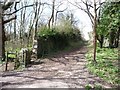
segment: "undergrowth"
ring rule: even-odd
[[[87,60],[88,62],[87,61],[87,66],[89,70],[89,71],[103,79],[109,83],[114,84],[112,85],[116,85],[120,84],[120,80],[118,76],[119,71],[118,60],[118,51],[117,49],[101,48],[97,47],[97,51],[96,54],[97,52],[96,56],[97,54],[96,58],[97,62],[96,64],[93,64],[93,54],[92,50],[93,52],[92,48],[86,55]]]

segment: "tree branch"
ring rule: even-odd
[[[83,4],[84,2],[85,6],[87,4],[89,7],[94,8],[92,5],[87,3],[87,1],[85,2],[82,0],[81,0]]]
[[[100,6],[95,9],[97,10],[106,2],[101,2],[103,3],[100,3]]]
[[[56,24],[57,18],[57,14],[61,12],[63,12],[68,8],[63,9],[65,10],[60,10],[56,12],[55,21],[55,26]]]
[[[24,6],[17,10],[11,13],[7,14],[2,14],[5,15],[11,15],[19,11],[24,8],[33,6],[35,4]]]
[[[35,5],[36,4],[30,4],[32,5],[28,5],[24,6],[13,12],[8,14],[2,14],[5,15],[11,15],[19,11],[24,8],[29,7],[31,7]],[[48,3],[39,3],[42,5],[43,5]]]
[[[80,2],[85,4],[87,9],[82,8],[79,4],[78,6],[76,1],[76,4],[74,4],[68,1],[68,2],[74,6],[75,6],[79,9],[83,11],[88,14],[88,15],[90,19],[92,24],[94,24],[93,21],[94,16],[92,14],[89,10],[88,6],[86,5],[89,5],[85,2],[84,1]]]
[[[2,6],[3,11],[4,10],[8,10],[7,9],[14,4],[14,2],[8,2],[7,4]]]
[[[17,18],[15,17],[17,16],[14,17],[7,20],[3,21],[3,24],[5,24]]]

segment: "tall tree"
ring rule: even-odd
[[[0,15],[1,17],[0,16],[1,22],[1,31],[0,29],[1,33],[1,37],[0,35],[1,39],[1,41],[0,41],[2,44],[1,45],[1,49],[0,47],[1,51],[0,55],[1,53],[0,57],[1,55],[4,61],[5,58],[5,43],[6,39],[5,35],[4,24],[5,24],[15,19],[16,17],[11,18],[7,20],[4,20],[4,16],[3,13],[13,5],[13,2],[7,2],[6,4],[6,2],[3,4],[1,4],[1,1],[0,3],[2,7],[1,9],[0,7],[1,11]]]
[[[120,5],[119,7],[120,1],[119,2],[115,2],[107,1],[103,6],[101,12],[100,19],[98,24],[98,28],[96,29],[98,29],[97,33],[99,34],[97,35],[102,35],[108,39],[109,39],[109,47],[112,47],[110,48],[114,47],[118,47],[120,32],[120,20],[119,22],[120,16],[119,12],[120,10]]]
[[[97,45],[96,47],[97,43],[97,36],[96,32],[97,24],[97,9],[96,4],[97,6],[96,1],[97,0],[94,0],[94,22],[93,26],[94,38],[94,57],[93,57],[95,64],[97,62],[96,59],[96,49]]]
[[[44,9],[44,5],[48,3],[42,3],[41,1],[37,0],[34,1],[35,4],[33,8],[34,12],[34,15],[33,22],[30,29],[32,29],[34,26],[33,33],[33,38],[32,36],[33,43],[33,47],[35,43],[36,42],[35,39],[36,41],[37,34],[39,23],[40,17],[41,19],[41,14],[42,14]],[[35,42],[34,42],[34,41],[35,41]]]
[[[65,11],[66,10],[68,9],[66,8],[61,10],[60,8],[63,4],[64,3],[63,0],[52,0],[51,9],[51,13],[50,17],[48,21],[48,26],[49,28],[55,26],[57,23],[58,16],[57,18],[59,12],[60,13],[61,13]],[[66,7],[67,7],[67,6],[66,5]]]
[[[1,55],[4,60],[5,58],[5,43],[6,39],[5,34],[4,25],[9,22],[17,18],[15,17],[17,16],[7,19],[6,21],[4,17],[6,16],[4,15],[11,15],[11,16],[24,8],[27,7],[33,6],[35,4],[29,5],[27,5],[22,7],[18,9],[13,11],[14,12],[6,12],[9,8],[13,6],[15,1],[14,2],[8,1],[10,0],[6,0],[3,2],[0,1],[0,3],[1,9],[0,7],[1,11],[0,15],[1,17],[0,18],[1,22],[1,26],[0,30],[1,32],[0,37],[1,37],[0,41],[1,43],[1,47],[0,48],[1,52],[0,55],[1,53],[0,57]]]
[[[81,2],[75,1],[75,3],[72,3],[68,0],[68,2],[69,2],[73,5],[77,7],[79,9],[85,12],[88,16],[91,22],[93,30],[93,38],[94,36],[93,40],[94,38],[93,42],[94,50],[93,55],[94,53],[93,57],[93,61],[96,63],[97,62],[96,59],[96,50],[97,36],[96,30],[98,21],[99,19],[99,13],[101,6],[101,5],[104,3],[100,1],[102,0],[81,0]],[[85,6],[82,6],[83,4]],[[82,5],[81,4],[82,2]]]
[[[14,39],[16,39],[16,18],[14,21]],[[15,4],[14,9],[17,10],[17,6],[18,2],[15,2]],[[16,14],[15,13],[15,15],[16,15]]]
[[[2,8],[0,3],[0,59],[2,59],[3,55],[2,56],[3,52],[3,51],[2,47],[3,43],[2,30]]]
[[[52,27],[54,22],[54,17],[55,5],[55,0],[53,0],[52,3],[52,12],[50,18],[48,22],[48,26],[50,29],[50,25],[52,21]]]

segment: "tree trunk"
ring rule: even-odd
[[[16,19],[14,22],[14,41],[16,38]]]
[[[98,36],[97,34],[97,39],[99,42],[100,48],[103,48],[104,39],[104,35],[100,35]]]
[[[3,25],[2,21],[2,17],[1,12],[2,14],[2,9],[0,5],[0,61],[3,57],[3,48],[2,50],[3,44],[3,37],[2,34],[3,36],[2,32],[3,34],[2,23]]]
[[[35,23],[34,21],[35,25],[35,28],[33,32],[33,37],[32,38],[33,42],[32,46],[34,49],[34,46],[36,38],[37,34],[36,36],[37,32],[38,22],[38,2],[35,2],[35,11],[34,15],[35,13],[34,19]]]
[[[5,42],[6,40],[4,28],[4,24],[2,23],[2,57],[4,62],[5,58]],[[2,22],[3,22],[3,16],[2,18]]]
[[[109,48],[114,48],[115,46],[114,47],[115,35],[114,30],[111,30],[110,34],[109,32]]]
[[[96,58],[96,51],[97,39],[96,29],[97,25],[97,15],[96,4],[96,0],[94,0],[94,15],[95,13],[94,20],[93,30],[94,34],[94,43],[93,41],[94,47],[94,54],[93,59],[94,63],[97,63]]]
[[[52,25],[53,27],[54,19],[54,14],[55,4],[55,0],[53,0],[52,7],[52,13],[50,18],[48,22],[48,26],[50,29],[50,25],[52,19]]]
[[[7,38],[5,38],[4,25],[3,20],[3,16],[1,15],[3,12],[2,8],[0,6],[0,58],[3,60],[5,60],[5,39]]]
[[[119,26],[118,32],[115,34],[117,34],[116,37],[115,47],[117,48],[119,45],[120,33],[120,28]]]
[[[16,38],[16,18],[14,21],[14,41]],[[15,3],[15,5],[14,9],[17,10],[17,3]],[[16,16],[16,13],[15,14]]]

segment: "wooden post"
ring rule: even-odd
[[[26,63],[27,55],[27,51],[25,51],[24,54],[24,67],[26,67]]]
[[[9,53],[7,51],[6,60],[5,71],[7,71],[8,59],[8,55]]]
[[[23,60],[22,63],[23,61],[22,66],[25,67],[25,51],[23,49],[22,60]]]
[[[2,46],[3,48],[2,44],[3,46],[3,38],[2,35],[3,37],[2,32],[3,34],[2,29],[3,31],[2,26],[2,8],[0,3],[0,60],[4,59],[3,58],[3,51]]]

